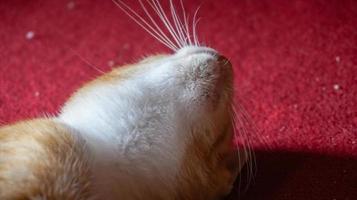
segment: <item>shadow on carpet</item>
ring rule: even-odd
[[[269,152],[257,151],[256,156],[255,177],[246,191],[243,190],[247,182],[247,169],[244,170],[240,178],[241,185],[236,181],[235,188],[227,199],[230,200],[317,200],[353,200],[357,195],[357,159],[353,158],[346,158],[308,153],[278,152]]]

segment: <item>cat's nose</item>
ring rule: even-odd
[[[218,63],[217,66],[219,73],[221,79],[228,79],[232,77],[232,73],[233,73],[232,69],[232,65],[230,61],[224,56],[223,55],[219,55],[217,56],[217,60],[216,62]]]
[[[191,57],[195,57],[197,59],[197,63],[203,62],[208,62],[213,74],[220,79],[230,79],[232,75],[232,67],[231,63],[225,56],[221,55],[215,50],[211,48],[207,47],[197,46],[187,46],[180,49],[176,52],[175,56],[179,58]],[[196,65],[199,66],[201,65]]]
[[[231,62],[227,59],[229,58],[224,57],[226,56],[220,55],[219,55],[217,59],[217,63],[218,61],[222,67],[231,67]]]

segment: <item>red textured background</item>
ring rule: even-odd
[[[235,68],[236,78],[236,88],[259,131],[260,139],[253,142],[257,157],[257,168],[255,180],[246,193],[240,195],[240,199],[297,200],[321,199],[332,200],[351,200],[357,198],[357,1],[336,1],[234,0],[208,0],[203,3],[200,14],[202,18],[199,29],[201,39],[230,58]],[[3,124],[26,118],[54,114],[77,87],[99,74],[97,70],[87,64],[87,61],[102,71],[110,71],[110,63],[121,64],[137,60],[144,55],[167,50],[142,30],[109,1],[73,1],[19,0],[1,0],[0,5],[0,123]],[[195,9],[202,1],[185,1],[189,11]],[[26,39],[26,33],[33,30],[35,36],[31,39]],[[233,192],[231,199],[238,199],[238,192]],[[263,145],[260,140],[267,141]]]

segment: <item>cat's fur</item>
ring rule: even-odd
[[[134,65],[117,68],[85,85],[75,93],[65,105],[60,115],[56,118],[27,121],[0,128],[0,199],[86,199],[90,197],[101,199],[215,199],[228,193],[240,167],[232,144],[233,132],[231,103],[232,99],[232,75],[230,62],[212,49],[201,47],[186,47],[174,54],[151,57]]]

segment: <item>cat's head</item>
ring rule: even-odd
[[[176,182],[177,186],[177,194],[184,199],[208,199],[223,196],[230,191],[238,172],[244,164],[246,158],[244,154],[239,154],[233,144],[234,131],[233,108],[233,79],[232,66],[228,59],[221,55],[214,49],[196,46],[187,46],[170,55],[161,55],[148,57],[137,64],[118,69],[116,74],[123,77],[122,81],[134,87],[138,87],[140,92],[127,92],[139,95],[134,97],[130,95],[125,96],[131,104],[138,107],[146,105],[152,109],[157,109],[157,116],[150,116],[165,120],[154,125],[158,135],[175,135],[179,143],[184,143],[175,156],[181,156]],[[118,85],[119,90],[131,90],[127,87]],[[163,147],[162,151],[166,151]]]

